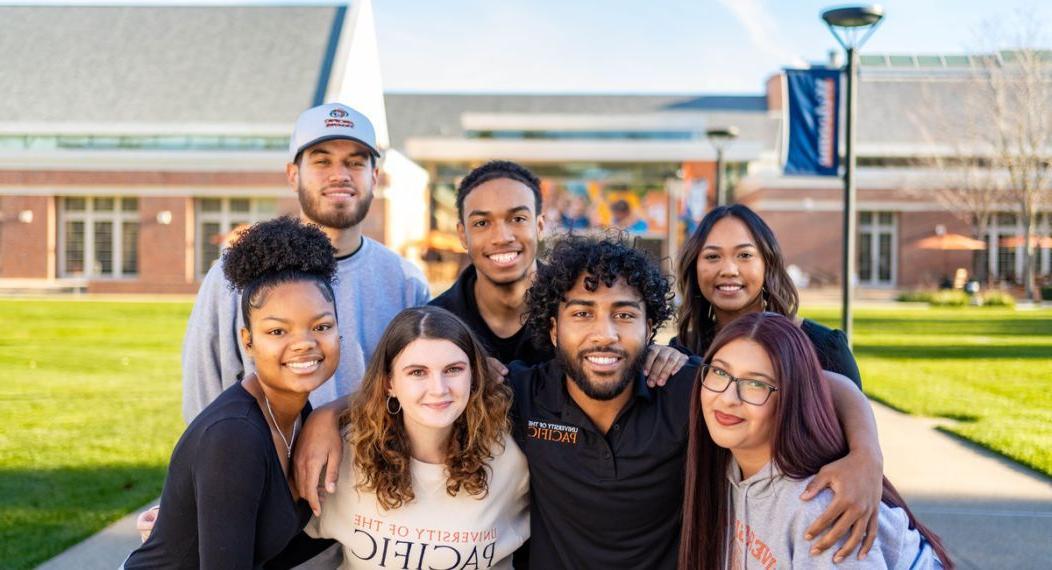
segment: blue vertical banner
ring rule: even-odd
[[[804,175],[837,176],[839,164],[839,127],[840,69],[812,68],[808,69],[786,69],[787,93],[787,139],[784,171],[785,175]]]

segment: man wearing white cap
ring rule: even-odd
[[[336,250],[339,271],[334,285],[341,338],[341,360],[334,376],[310,395],[315,408],[350,393],[360,381],[368,361],[388,322],[403,308],[425,304],[429,298],[428,286],[421,271],[376,241],[362,235],[361,224],[369,210],[377,177],[379,152],[372,123],[364,115],[343,104],[331,103],[309,109],[298,117],[291,139],[286,174],[290,188],[298,195],[302,220],[316,224],[327,234]],[[239,298],[223,277],[221,263],[213,266],[202,282],[188,325],[183,350],[183,413],[187,422],[252,367],[239,342],[239,330],[243,327]]]

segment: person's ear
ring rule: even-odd
[[[550,339],[553,346],[558,346],[557,339],[558,326],[557,319],[553,316],[550,320]]]
[[[286,176],[289,187],[294,193],[298,191],[299,183],[299,166],[297,163],[291,162],[286,164]]]
[[[461,244],[464,249],[468,251],[468,246],[466,234],[466,229],[462,221],[458,221],[457,226],[457,234]]]
[[[545,223],[545,219],[543,214],[538,214],[536,217],[536,224],[538,236],[539,235],[543,234]]]
[[[253,351],[253,346],[251,333],[247,327],[240,328],[240,335],[241,341],[247,353],[251,354]]]

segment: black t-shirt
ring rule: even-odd
[[[845,333],[838,329],[832,329],[808,319],[802,319],[801,329],[811,341],[815,349],[820,363],[823,369],[841,374],[850,379],[861,389],[861,381],[860,372],[852,352],[848,345]],[[686,354],[691,355],[693,351],[681,343],[677,337],[671,340],[669,345]]]
[[[473,265],[469,265],[462,272],[455,283],[446,291],[432,300],[428,304],[443,308],[453,313],[465,322],[483,344],[490,355],[506,365],[518,359],[529,364],[537,364],[555,358],[554,350],[549,344],[539,348],[533,343],[532,327],[524,325],[512,336],[505,338],[499,337],[491,330],[479,311],[474,290],[477,279],[477,272]]]
[[[293,502],[272,438],[269,426],[254,397],[238,383],[226,390],[191,422],[174,449],[161,498],[159,515],[149,539],[128,558],[123,567],[129,570],[140,568],[213,568],[217,569],[260,568],[276,557],[307,523],[311,513],[306,501]],[[309,403],[303,413],[304,419],[310,408]]]
[[[530,567],[548,569],[571,568],[675,568],[680,530],[685,455],[691,390],[698,368],[694,358],[661,388],[648,389],[642,376],[637,379],[632,400],[620,413],[607,434],[601,433],[568,394],[563,371],[555,361],[531,367],[513,363],[508,380],[513,389],[513,432],[529,463],[531,486],[531,520]]]

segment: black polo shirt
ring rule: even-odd
[[[636,381],[634,396],[605,435],[599,431],[567,393],[563,372],[555,361],[531,367],[513,363],[508,379],[514,390],[513,410],[514,434],[528,460],[531,482],[531,524],[530,567],[545,570],[563,568],[676,568],[682,505],[685,449],[687,438],[691,388],[698,369],[695,357],[661,388],[648,388],[642,375]]]
[[[531,326],[523,325],[519,331],[507,338],[500,337],[490,329],[479,311],[474,290],[477,279],[477,272],[473,265],[469,265],[462,272],[455,283],[446,291],[428,303],[448,310],[464,321],[483,344],[489,354],[506,365],[515,360],[520,360],[530,364],[537,364],[555,358],[553,349],[549,344],[539,348],[533,343]]]

